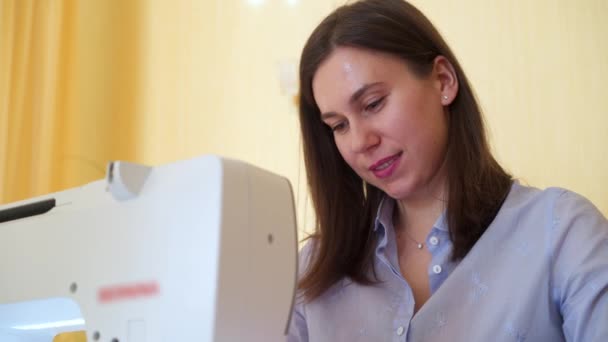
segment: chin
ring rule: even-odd
[[[385,191],[386,194],[390,197],[396,200],[403,200],[409,197],[409,193],[405,192],[387,192]]]
[[[383,187],[385,188],[381,188],[383,192],[387,194],[389,196],[394,199],[399,200],[407,198],[411,193],[412,192],[407,189],[400,188],[400,189],[389,188]]]
[[[424,187],[423,183],[410,178],[405,179],[401,177],[390,182],[382,182],[382,180],[374,179],[368,179],[367,182],[373,185],[382,191],[387,195],[392,198],[397,200],[401,200],[406,199],[414,195],[420,188]]]
[[[380,189],[392,198],[398,200],[402,200],[406,199],[410,197],[416,193],[417,187],[413,184],[403,183],[398,184],[391,184],[380,187]]]

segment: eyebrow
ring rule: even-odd
[[[358,101],[365,92],[370,88],[380,84],[382,82],[377,82],[373,83],[365,84],[352,94],[349,100],[349,104],[351,105]],[[323,120],[328,119],[337,115],[337,113],[332,111],[332,112],[321,113],[321,119]]]

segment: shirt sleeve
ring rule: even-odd
[[[309,340],[305,308],[306,302],[299,288],[296,294],[287,336],[287,342],[308,342]],[[313,245],[312,239],[307,242],[298,255],[298,280],[302,277],[308,266],[312,251]]]
[[[308,342],[308,333],[307,326],[302,303],[296,303],[293,310],[289,327],[287,338],[287,342]]]
[[[586,341],[584,342],[608,341],[608,221],[591,202],[579,195],[569,191],[563,191],[556,200],[550,225],[553,232],[552,250],[553,264],[552,277],[555,302],[559,307],[562,317],[562,330],[567,341],[572,342]]]

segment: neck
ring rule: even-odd
[[[418,196],[411,198],[396,200],[396,205],[393,216],[394,227],[396,231],[405,230],[414,238],[418,241],[424,241],[432,228],[433,225],[446,208],[447,200],[447,192],[445,186],[438,186],[432,191],[428,191],[425,196]]]
[[[403,230],[407,230],[410,236],[420,241],[424,241],[432,228],[433,225],[445,209],[447,204],[448,194],[447,169],[447,157],[445,157],[440,166],[425,187],[405,198],[396,199],[396,207],[393,216],[393,223],[396,231]]]

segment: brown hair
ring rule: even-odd
[[[312,89],[312,80],[320,64],[339,46],[356,47],[398,55],[418,77],[425,77],[432,71],[434,59],[440,55],[446,57],[454,67],[459,83],[459,92],[449,107],[448,142],[446,157],[448,184],[447,220],[454,248],[452,260],[463,259],[495,217],[510,188],[512,180],[492,156],[486,137],[482,115],[469,82],[453,53],[429,20],[417,8],[402,0],[363,0],[337,9],[322,21],[309,38],[302,52],[300,68],[300,99],[299,111],[305,161],[309,188],[317,217],[310,263],[299,285],[308,300],[315,299],[344,276],[364,285],[376,282],[371,276],[376,239],[373,227],[376,212],[383,195],[382,191],[364,182],[345,162],[337,149],[331,130],[322,122]]]

